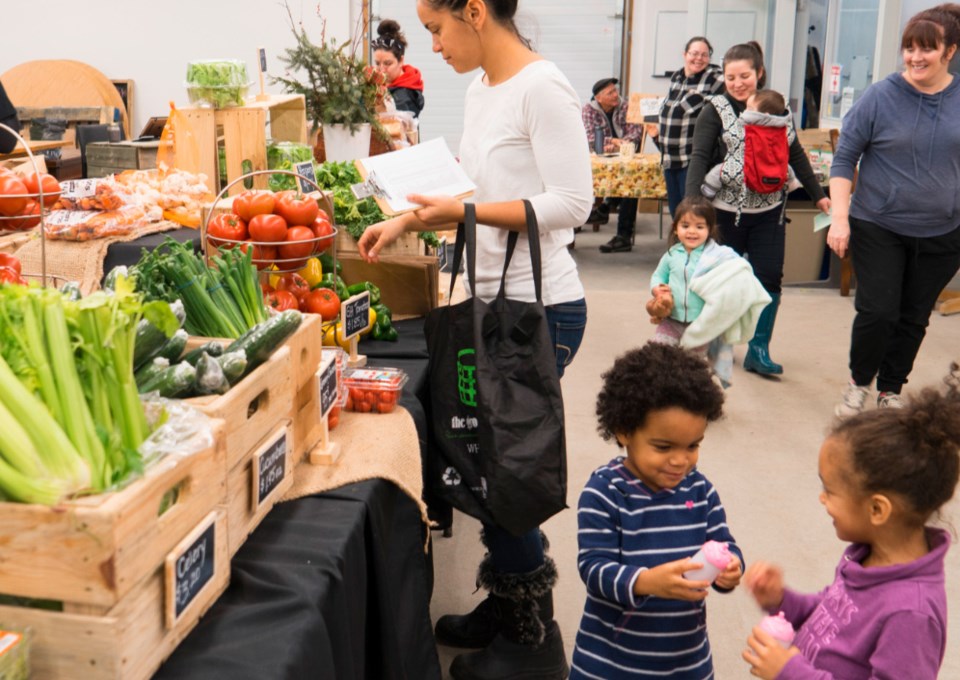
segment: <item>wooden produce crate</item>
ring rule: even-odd
[[[29,626],[33,632],[30,657],[32,680],[144,680],[149,679],[228,586],[230,568],[228,549],[226,513],[221,509],[206,514],[192,529],[119,603],[105,612],[72,613],[0,605],[0,619],[8,625],[19,628]],[[184,596],[191,580],[195,578],[189,598],[176,601],[177,594]],[[213,494],[197,494],[213,500]],[[180,581],[174,582],[178,572]]]
[[[319,442],[322,435],[322,424],[320,414],[319,387],[316,377],[317,367],[310,379],[296,389],[292,403],[291,418],[293,425],[293,452],[297,463],[304,459],[311,449]]]
[[[236,553],[252,532],[292,485],[294,480],[293,471],[298,461],[293,448],[293,423],[289,420],[283,420],[238,463],[227,473],[227,492],[225,508],[227,519],[228,549],[231,557]]]
[[[380,250],[380,256],[421,256],[430,254],[425,242],[415,233],[408,232],[401,235],[399,239]],[[336,245],[338,253],[359,253],[357,241],[342,228],[339,228],[336,239]]]
[[[180,145],[176,149],[177,166],[181,169],[196,173],[205,173],[213,184],[220,175],[218,171],[218,147],[222,141],[226,158],[226,178],[231,182],[247,172],[267,169],[266,146],[266,126],[269,119],[271,133],[270,139],[307,144],[307,131],[304,99],[302,95],[271,95],[267,101],[247,101],[244,106],[221,109],[199,108],[178,109],[189,120],[194,143]],[[254,177],[254,188],[266,189],[268,175]],[[239,182],[229,193],[234,195],[245,190]]]
[[[180,459],[168,457],[149,469],[145,475],[120,491],[67,501],[54,508],[30,504],[0,503],[0,594],[64,602],[64,611],[106,614],[161,565],[165,557],[189,531],[221,502],[226,491],[226,457],[223,423],[213,421],[214,444],[207,449]],[[172,495],[176,499],[161,513],[161,509],[169,504]]]
[[[127,141],[118,143],[100,142],[93,142],[86,145],[87,177],[101,177],[121,172],[126,170],[149,169],[157,167],[157,154],[160,142],[156,141],[138,142]]]
[[[235,385],[225,394],[190,398],[184,401],[211,417],[221,419],[225,422],[227,460],[226,469],[231,470],[249,455],[252,448],[271,432],[278,423],[289,417],[292,391],[292,369],[290,348],[285,345],[278,348],[269,359]]]

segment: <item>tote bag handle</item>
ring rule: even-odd
[[[468,280],[472,291],[476,291],[476,209],[473,203],[464,203],[464,222],[458,224],[455,250],[453,259],[448,303],[452,299],[455,283],[459,272],[465,248],[468,260]],[[525,211],[528,241],[535,289],[536,302],[542,302],[542,274],[541,253],[538,224],[535,212],[529,200],[523,199]],[[504,298],[507,271],[519,238],[519,232],[511,231],[508,236],[507,249],[497,298]]]

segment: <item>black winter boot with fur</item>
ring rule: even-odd
[[[559,628],[553,618],[552,589],[557,579],[556,565],[551,558],[546,557],[544,564],[536,570],[523,574],[501,574],[490,569],[486,559],[481,565],[480,584],[491,592],[491,609],[500,629],[484,649],[456,657],[450,669],[451,675],[455,680],[563,680],[569,672]]]

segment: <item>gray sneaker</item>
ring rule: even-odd
[[[863,410],[870,387],[866,386],[858,386],[849,382],[843,394],[843,401],[835,407],[835,416],[842,418],[850,417],[859,413]]]
[[[882,409],[885,408],[903,408],[904,406],[903,400],[899,394],[891,392],[879,392],[877,400],[877,407]]]

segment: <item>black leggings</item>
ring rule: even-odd
[[[849,365],[852,378],[857,385],[868,386],[876,375],[878,390],[898,393],[907,380],[924,337],[929,318],[938,296],[960,268],[960,226],[941,236],[922,238],[902,236],[873,223],[851,218],[850,250],[856,281],[855,307],[857,314],[853,323]]]
[[[742,213],[738,224],[735,225],[736,213],[717,209],[717,218],[722,244],[732,248],[741,255],[746,255],[757,278],[768,293],[777,294],[781,293],[785,251],[785,227],[782,219],[783,211],[781,205],[761,213]]]

